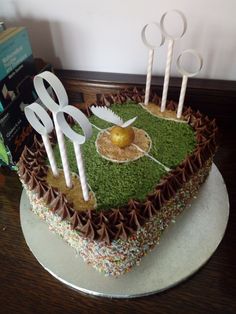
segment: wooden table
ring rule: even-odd
[[[236,264],[235,253],[236,245],[236,182],[235,178],[236,172],[236,148],[235,143],[236,125],[224,123],[224,127],[221,131],[222,135],[220,147],[214,161],[224,177],[228,190],[230,202],[230,217],[225,237],[212,257],[204,267],[189,279],[177,286],[160,294],[134,299],[123,300],[94,297],[82,294],[69,288],[57,280],[41,267],[26,245],[20,225],[19,204],[22,188],[16,173],[0,167],[0,313],[113,313],[223,313],[236,313]]]

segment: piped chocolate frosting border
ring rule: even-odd
[[[18,173],[20,178],[29,189],[34,191],[40,199],[42,198],[46,205],[56,214],[60,216],[62,220],[67,219],[71,224],[71,228],[78,231],[85,237],[110,244],[112,240],[120,239],[125,240],[134,233],[141,227],[152,217],[160,211],[163,205],[170,200],[183,185],[191,179],[191,177],[199,171],[207,161],[213,157],[217,148],[217,140],[218,130],[215,120],[210,120],[207,116],[203,116],[199,111],[195,112],[189,107],[184,109],[183,117],[195,132],[197,146],[194,151],[179,165],[168,173],[155,188],[155,191],[147,196],[145,202],[141,202],[133,199],[129,200],[128,204],[122,207],[108,210],[102,210],[98,212],[92,209],[85,212],[78,212],[73,209],[73,204],[69,203],[65,195],[61,193],[58,189],[47,185],[45,178],[47,171],[47,167],[45,164],[46,154],[42,141],[41,143],[35,135],[33,146],[29,148],[25,147],[18,163],[19,168]],[[119,104],[124,104],[128,102],[142,103],[144,100],[144,90],[134,89],[124,90],[117,94],[102,95],[96,105],[109,106],[114,103]],[[150,101],[160,106],[161,100],[154,92],[150,96]],[[167,110],[177,111],[177,104],[170,100],[167,104]],[[86,115],[90,117],[91,113],[89,106],[85,109]],[[51,142],[55,142],[55,135],[52,133]],[[70,118],[69,123],[73,124],[74,120]]]

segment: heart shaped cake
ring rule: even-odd
[[[162,233],[173,220],[190,204],[192,199],[196,197],[200,187],[208,176],[217,146],[217,135],[218,131],[215,121],[189,108],[184,108],[181,119],[175,119],[177,104],[171,101],[167,102],[167,109],[164,113],[160,112],[160,98],[155,94],[150,95],[150,105],[142,106],[145,96],[143,91],[136,89],[122,91],[118,94],[104,95],[96,106],[106,106],[123,119],[127,120],[137,116],[131,127],[122,130],[92,114],[89,106],[85,111],[93,130],[93,135],[82,147],[89,192],[89,199],[85,203],[77,174],[77,166],[72,143],[68,140],[66,144],[67,153],[72,175],[73,187],[69,189],[66,185],[62,170],[56,178],[52,174],[43,143],[36,136],[32,147],[25,147],[18,164],[20,179],[28,195],[33,212],[46,222],[52,230],[58,234],[72,247],[80,254],[85,261],[106,275],[118,276],[125,273],[140,262],[141,258],[160,241]],[[80,128],[70,116],[68,121],[75,132],[80,132]],[[56,142],[53,149],[57,164],[60,165],[59,150]],[[51,133],[51,142],[55,141],[55,134]]]

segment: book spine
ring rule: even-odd
[[[0,80],[1,80],[11,73],[13,70],[32,54],[32,51],[29,39],[28,34],[25,28],[16,28],[16,31],[12,31],[8,36],[3,36],[9,31],[7,30],[2,32],[2,38],[0,41]]]
[[[27,31],[24,27],[16,27],[14,28],[10,28],[0,33],[0,112],[2,112],[16,97],[18,93],[18,87],[26,77],[35,75],[36,73],[32,51],[30,42]]]
[[[36,73],[36,70],[33,56],[32,54],[29,56],[4,78],[5,79],[0,80],[0,112],[2,112],[16,97],[20,92],[22,90],[22,86],[27,79],[31,79]]]

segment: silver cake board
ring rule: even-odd
[[[93,295],[106,297],[127,298],[138,297],[163,291],[178,284],[193,274],[208,261],[217,248],[223,237],[226,228],[229,215],[229,205],[228,196],[225,184],[221,175],[214,164],[208,178],[201,188],[197,199],[193,200],[191,207],[187,208],[165,231],[158,246],[146,256],[141,261],[140,265],[135,267],[128,273],[117,278],[106,277],[85,263],[81,257],[76,255],[75,251],[57,235],[49,231],[48,225],[29,210],[30,205],[25,192],[23,190],[20,205],[20,213],[22,230],[26,241],[31,251],[41,265],[51,274],[59,280],[69,286],[79,291]]]

